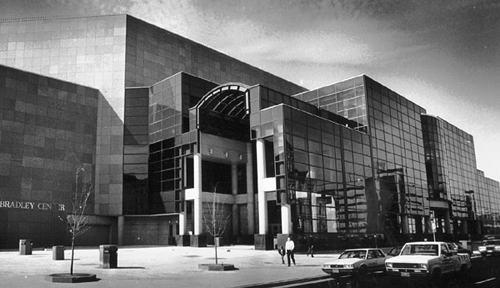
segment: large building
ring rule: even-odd
[[[110,242],[127,245],[144,244],[205,246],[211,239],[206,227],[215,202],[224,219],[228,219],[224,232],[225,243],[253,243],[259,249],[270,249],[290,233],[300,242],[311,233],[324,247],[338,247],[362,244],[388,244],[436,236],[445,239],[461,239],[499,233],[500,190],[498,181],[487,178],[476,167],[473,137],[438,117],[427,115],[424,109],[364,75],[311,91],[195,42],[127,15],[91,17],[1,20],[0,25],[0,208],[0,248],[16,246],[19,239],[29,238],[41,246],[64,244],[67,236],[63,219],[72,203],[76,171],[83,167],[90,177],[93,189],[89,211],[91,229],[79,240],[88,245]]]

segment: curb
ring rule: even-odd
[[[283,280],[270,282],[268,283],[258,283],[240,286],[236,286],[233,288],[247,288],[251,287],[256,288],[279,287],[281,287],[287,285],[303,284],[304,283],[323,280],[332,280],[331,276],[327,275],[323,276],[320,276],[308,277],[297,279]]]

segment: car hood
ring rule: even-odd
[[[402,255],[400,256],[392,257],[386,260],[386,262],[397,263],[403,263],[421,261],[427,261],[433,259],[438,258],[438,256],[420,255]]]
[[[345,259],[338,259],[330,261],[324,264],[330,265],[333,264],[339,265],[354,264],[358,262],[362,261],[365,259],[353,258],[347,258]]]

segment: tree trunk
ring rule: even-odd
[[[215,264],[218,264],[218,260],[217,249],[217,237],[214,236],[214,240],[215,254]]]
[[[71,248],[71,259],[70,270],[70,274],[73,275],[73,271],[74,255],[74,242],[75,238],[73,233],[72,237]]]

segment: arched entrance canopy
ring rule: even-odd
[[[248,140],[249,136],[249,122],[247,92],[249,86],[239,83],[229,83],[217,87],[208,92],[195,106],[197,113],[197,126],[202,132],[232,139],[241,140]]]
[[[246,104],[246,93],[248,86],[238,83],[229,83],[217,87],[213,89],[204,96],[201,99],[196,106],[196,110],[204,110],[242,120],[248,118]]]

